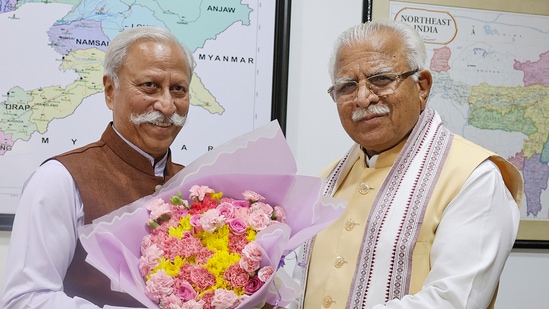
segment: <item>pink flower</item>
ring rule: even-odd
[[[190,218],[190,222],[191,226],[196,227],[200,227],[200,217],[202,217],[198,214],[192,214]]]
[[[189,190],[190,194],[189,197],[191,198],[189,199],[201,201],[204,199],[205,195],[210,193],[214,193],[214,190],[206,186],[193,185]]]
[[[234,234],[230,234],[229,237],[229,252],[234,253],[240,253],[243,249],[249,242],[246,237],[247,237],[247,234],[240,234],[242,235]]]
[[[234,210],[235,206],[230,203],[226,202],[224,202],[217,206],[217,210],[219,211],[220,215],[224,217],[225,220],[232,219],[234,216]]]
[[[271,278],[275,271],[273,267],[269,266],[265,266],[258,271],[258,277],[262,282],[266,282]]]
[[[251,242],[246,245],[242,251],[242,255],[246,258],[250,259],[254,261],[261,261],[263,254],[259,246],[256,242]]]
[[[158,264],[160,259],[163,255],[164,251],[159,248],[156,244],[153,244],[143,250],[142,249],[142,254],[139,260],[139,267],[140,271],[143,276],[147,275],[151,269],[155,268]]]
[[[250,207],[250,202],[246,200],[232,200],[231,203],[232,204],[236,207],[243,207],[247,208]]]
[[[260,261],[255,261],[245,257],[242,257],[239,261],[239,266],[243,269],[250,274],[253,274],[260,266]]]
[[[270,222],[270,219],[264,212],[260,211],[254,211],[250,213],[247,221],[250,226],[254,229],[259,231],[262,230],[267,227]]]
[[[201,248],[196,255],[196,262],[199,264],[206,264],[209,258],[213,256],[214,252],[209,249],[205,247],[203,248]]]
[[[157,198],[152,200],[148,202],[147,206],[146,206],[149,211],[150,209],[150,219],[155,221],[162,217],[163,215],[167,215],[167,216],[171,215],[171,209],[169,204],[164,202],[165,201],[161,198]]]
[[[246,200],[250,201],[252,203],[265,199],[263,196],[255,192],[250,190],[246,190],[246,191],[242,193],[242,194]]]
[[[203,214],[200,219],[200,224],[203,230],[209,232],[213,232],[218,228],[222,227],[224,224],[224,220],[217,209],[210,209]]]
[[[179,308],[172,308],[175,309],[201,309],[204,307],[205,303],[205,301],[203,300],[195,301],[197,300],[190,300],[186,302]]]
[[[174,294],[171,294],[161,300],[162,306],[162,308],[169,309],[178,309],[182,307],[183,305],[183,301],[178,297]]]
[[[230,290],[220,289],[216,289],[214,293],[214,297],[213,297],[211,305],[216,309],[227,309],[234,308],[233,306],[237,301],[238,297],[234,292]]]
[[[247,225],[243,220],[239,219],[232,219],[227,222],[230,230],[233,233],[237,235],[241,235],[246,233],[247,229]]]
[[[190,279],[192,283],[196,284],[198,288],[204,290],[209,288],[214,285],[215,285],[216,281],[216,279],[214,275],[210,273],[207,269],[201,266],[196,265],[191,268],[190,273]]]
[[[245,294],[250,295],[251,295],[256,292],[263,286],[264,282],[263,282],[257,277],[252,277],[249,281],[244,290]]]
[[[146,283],[146,292],[149,297],[157,301],[168,296],[169,294],[173,293],[173,278],[166,274],[165,270],[159,270],[159,271],[151,275],[149,280]]]
[[[248,298],[251,296],[249,295],[244,294],[242,295],[238,298],[238,300],[236,306],[238,306],[242,303]]]
[[[275,206],[274,209],[272,216],[273,218],[279,222],[285,222],[286,218],[286,215],[282,207],[278,206]]]
[[[234,288],[244,287],[247,283],[249,279],[249,277],[248,273],[237,264],[233,264],[227,268],[224,274],[224,279]]]
[[[175,254],[179,253],[178,255],[182,257],[188,257],[196,255],[203,247],[201,243],[198,239],[194,237],[190,234],[185,234],[185,237],[180,240],[179,241],[180,245],[178,247],[179,252],[172,252]],[[186,236],[189,235],[188,237]]]
[[[261,202],[257,202],[252,205],[252,211],[261,211],[263,212],[270,217],[273,212],[273,207],[270,205],[266,203]]]
[[[234,214],[233,218],[239,219],[247,223],[250,210],[248,207],[236,207],[234,210]]]
[[[151,234],[148,234],[144,236],[141,243],[141,251],[139,251],[143,254],[147,247],[148,247],[155,243],[152,241],[152,237]]]
[[[191,284],[186,281],[182,281],[179,286],[177,290],[177,295],[182,301],[187,302],[187,301],[195,299],[197,295],[197,293],[194,289]]]

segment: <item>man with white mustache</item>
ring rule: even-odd
[[[78,239],[78,227],[90,223],[94,219],[152,193],[184,167],[172,162],[169,148],[185,123],[189,107],[189,89],[194,64],[191,52],[166,30],[153,27],[140,27],[125,30],[112,40],[105,55],[103,80],[106,105],[112,110],[113,120],[107,127],[99,141],[46,160],[26,181],[15,217],[2,294],[1,308],[97,308],[144,307],[126,293],[111,291],[110,280],[84,261],[86,254]]]
[[[336,105],[343,128],[356,143],[341,160],[329,166],[322,175],[327,178],[325,194],[349,201],[343,215],[304,246],[299,257],[295,275],[306,287],[304,296],[289,308],[313,309],[368,308],[384,309],[399,308],[492,308],[497,292],[498,281],[517,234],[524,183],[518,170],[503,158],[454,134],[444,127],[437,112],[426,106],[432,82],[431,73],[425,68],[426,52],[423,41],[416,31],[407,24],[391,21],[375,21],[353,27],[341,34],[336,44],[330,67],[333,85],[327,90]]]

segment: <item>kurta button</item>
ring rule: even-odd
[[[323,299],[322,304],[324,308],[330,308],[331,306],[335,301],[333,301],[333,299],[329,296],[325,296]]]
[[[359,193],[364,195],[368,193],[374,187],[371,187],[365,182],[360,183],[360,184],[358,189]]]
[[[336,258],[334,262],[334,266],[337,268],[341,268],[345,263],[347,263],[343,257],[339,256],[337,257]]]
[[[344,226],[345,230],[350,231],[357,225],[359,225],[360,224],[353,221],[355,220],[351,219],[347,219]]]
[[[160,185],[156,185],[155,188],[155,192],[160,190],[162,187],[162,185],[158,184]]]

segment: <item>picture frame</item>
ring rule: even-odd
[[[273,39],[274,43],[272,71],[272,82],[271,109],[271,120],[277,120],[284,134],[286,131],[287,94],[289,56],[290,32],[291,0],[269,0],[275,2],[274,19],[275,22]],[[15,213],[4,212],[0,211],[0,231],[12,231]],[[229,135],[227,138],[233,137]]]
[[[513,1],[507,1],[493,0],[487,1],[465,0],[403,0],[398,2],[410,3],[410,5],[419,4],[465,8],[529,14],[549,16],[549,7],[544,3],[535,0]],[[549,249],[549,220],[537,220],[521,219],[518,234],[513,248],[542,249]],[[363,7],[362,22],[365,22],[378,19],[386,19],[390,16],[389,11],[390,0],[363,0]]]

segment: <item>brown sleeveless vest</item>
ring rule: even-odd
[[[161,185],[184,167],[181,165],[172,163],[170,154],[164,171],[165,177],[158,177],[154,175],[154,170],[149,160],[135,150],[119,137],[110,123],[99,141],[51,158],[60,161],[68,170],[72,176],[79,191],[83,204],[86,224],[90,223],[95,219],[147,195],[154,193],[156,185]],[[127,294],[110,290],[110,281],[107,277],[85,262],[86,253],[79,240],[72,262],[67,271],[64,281],[64,292],[71,297],[77,296],[92,302],[100,307],[107,305],[133,307],[144,307],[140,303]]]

